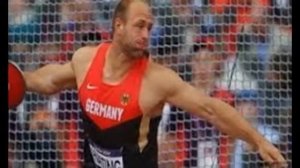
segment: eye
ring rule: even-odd
[[[152,25],[149,25],[148,27],[148,31],[151,31],[152,27]]]
[[[142,29],[144,26],[144,24],[143,23],[139,23],[135,26]]]

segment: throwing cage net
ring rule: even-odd
[[[291,167],[292,144],[291,139],[291,100],[292,66],[291,40],[292,28],[291,1],[286,0],[154,0],[150,2],[155,18],[155,23],[151,33],[149,49],[153,60],[173,69],[186,81],[198,88],[203,89],[209,95],[220,99],[232,105],[261,133],[271,142],[280,149]],[[30,71],[50,63],[64,63],[71,60],[73,52],[84,45],[95,45],[111,39],[111,21],[115,5],[119,1],[109,0],[9,0],[9,59],[15,61],[24,71]],[[75,90],[66,90],[55,95],[47,96],[27,92],[23,102],[15,109],[9,110],[9,145],[8,150],[9,158],[9,167],[14,168],[78,168],[83,166],[83,136],[81,113]],[[159,156],[159,167],[164,168],[173,167],[224,168],[242,168],[263,167],[264,163],[256,152],[251,151],[249,146],[243,142],[232,138],[214,128],[211,124],[204,120],[173,106],[166,104],[164,108],[158,134]]]

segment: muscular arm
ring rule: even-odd
[[[84,74],[87,66],[94,55],[96,50],[96,47],[82,47],[76,51],[73,55],[71,62],[62,65],[60,64],[49,64],[34,71],[30,72],[23,72],[27,88],[28,91],[37,92],[37,93],[50,95],[65,89],[73,89],[77,88],[77,84],[81,85],[77,82],[80,81],[82,76],[78,74]]]
[[[177,82],[171,82],[174,84],[170,93],[167,99],[168,102],[175,105],[180,107],[193,114],[203,118],[207,120],[214,125],[221,131],[235,138],[242,139],[255,146],[264,139],[234,108],[222,101],[215,98],[210,97],[206,95],[200,91],[184,82],[177,79]]]
[[[234,108],[220,100],[210,97],[205,94],[200,90],[193,87],[187,83],[181,80],[178,75],[174,72],[165,68],[164,70],[161,70],[160,77],[161,78],[168,82],[161,82],[160,84],[162,88],[165,92],[165,101],[176,106],[181,108],[188,112],[207,120],[214,125],[221,131],[235,138],[242,139],[251,144],[257,147],[258,143],[264,140],[263,136],[258,133]]]
[[[72,61],[64,64],[49,64],[42,67],[34,71],[30,72],[25,72],[23,73],[26,84],[26,86],[28,91],[36,92],[42,94],[50,95],[65,89],[71,89],[76,88],[77,85],[76,81],[75,70],[74,68],[76,63],[83,63],[85,62],[81,59],[86,57],[89,53],[89,48],[84,47],[79,49],[73,54]]]
[[[176,73],[167,69],[163,70],[162,68],[160,75],[160,81],[166,80],[168,83],[159,82],[161,86],[162,92],[165,93],[165,101],[166,101],[191,113],[195,115],[203,118],[209,121],[223,132],[224,132],[235,138],[241,139],[247,142],[259,152],[261,157],[273,167],[287,167],[286,162],[278,149],[276,148],[269,142],[250,125],[234,108],[220,100],[205,95],[202,91],[195,88],[183,81],[179,77]]]
[[[49,64],[42,67],[34,71],[30,72],[25,72],[23,73],[26,84],[27,90],[30,91],[48,95],[53,94],[60,91],[64,89],[75,88],[76,86],[76,82],[72,67],[71,62],[62,65],[58,64]]]

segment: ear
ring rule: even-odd
[[[115,29],[118,30],[123,30],[124,24],[124,23],[120,18],[116,18],[115,25]]]

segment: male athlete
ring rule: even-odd
[[[157,130],[163,106],[167,102],[182,109],[209,121],[222,131],[234,137],[244,140],[253,146],[260,154],[263,159],[268,163],[278,167],[285,164],[285,160],[276,148],[246,122],[236,110],[229,105],[219,100],[207,96],[202,92],[185,82],[173,71],[151,61],[148,55],[147,49],[150,32],[153,22],[153,17],[149,6],[145,0],[123,0],[117,5],[113,20],[113,39],[111,43],[103,43],[96,47],[83,47],[75,52],[71,62],[62,65],[50,64],[32,72],[24,72],[27,90],[43,94],[53,94],[64,89],[78,89],[78,94],[83,113],[85,137],[85,163],[93,162],[91,165],[85,164],[86,167],[115,168],[157,168]]]

